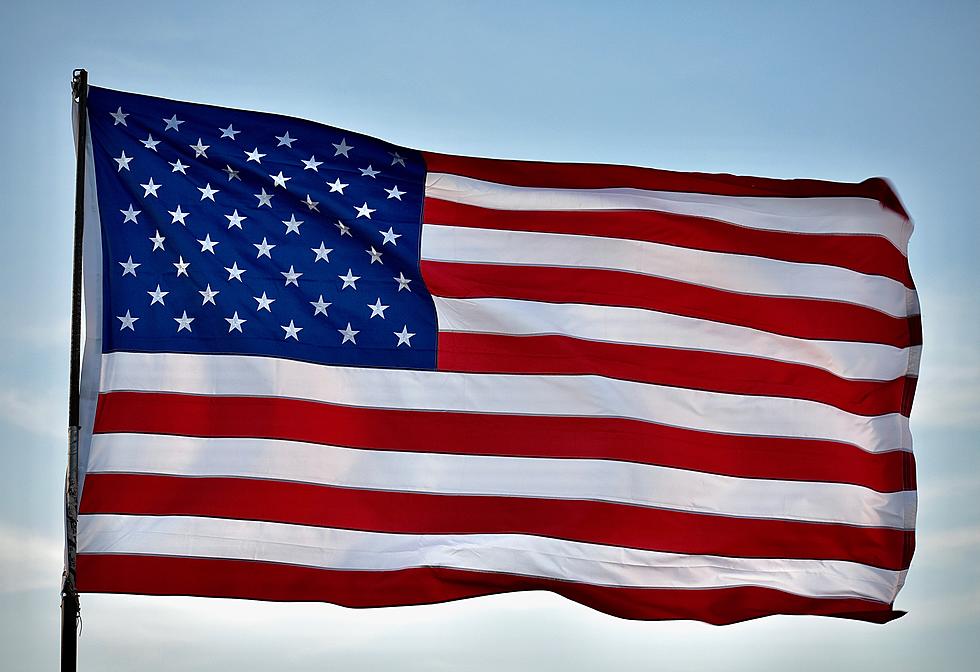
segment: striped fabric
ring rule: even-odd
[[[678,173],[618,166],[516,162],[422,153],[425,172],[418,273],[432,299],[438,329],[434,368],[370,368],[216,349],[211,353],[104,348],[92,342],[86,360],[92,431],[86,442],[77,572],[81,591],[325,601],[353,607],[420,604],[519,590],[548,590],[616,616],[640,619],[696,619],[719,625],[777,613],[830,615],[881,622],[891,619],[913,552],[916,499],[909,419],[921,345],[918,305],[906,258],[911,222],[887,183],[876,179],[854,184]],[[108,226],[94,211],[86,227]]]

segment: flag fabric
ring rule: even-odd
[[[92,87],[89,92],[84,277],[86,327],[77,573],[80,591],[329,602],[354,607],[424,604],[520,590],[547,590],[622,618],[733,622],[777,613],[816,614],[887,622],[912,559],[916,500],[909,417],[921,345],[918,304],[906,259],[911,222],[888,183],[878,178],[855,184],[671,172],[633,167],[478,159],[409,150],[357,133],[285,116],[174,101]]]

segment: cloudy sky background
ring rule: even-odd
[[[978,209],[973,201],[980,187],[980,2],[663,3],[431,2],[62,2],[9,0],[0,6],[0,195],[4,216],[0,229],[0,665],[11,670],[53,669],[57,659],[66,411],[73,177],[69,82],[73,67],[87,67],[93,84],[169,97],[289,114],[362,131],[400,144],[451,153],[531,159],[625,163],[672,169],[856,181],[878,174],[892,179],[917,225],[909,255],[922,302],[926,343],[913,421],[920,486],[919,548],[898,606],[910,615],[885,627],[827,619],[782,616],[719,629],[698,623],[625,622],[543,593],[499,596],[438,606],[354,611],[330,605],[84,595],[80,670],[330,669],[467,670],[706,669],[826,668],[971,669],[980,651],[980,316]]]

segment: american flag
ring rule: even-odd
[[[918,306],[906,259],[911,222],[889,185],[878,178],[855,184],[667,172],[633,167],[475,159],[409,150],[364,135],[285,116],[174,101],[92,87],[89,94],[84,274],[86,338],[82,383],[83,430],[77,572],[80,591],[322,601],[356,607],[423,604],[518,590],[548,590],[619,617],[728,623],[776,613],[829,615],[888,621],[912,557],[916,496],[908,419],[921,349]]]

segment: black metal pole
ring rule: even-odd
[[[78,69],[73,72],[72,95],[77,111],[75,210],[73,251],[69,391],[69,456],[66,482],[65,505],[66,560],[62,586],[61,671],[74,672],[77,667],[77,627],[80,611],[76,582],[77,521],[78,511],[78,446],[80,426],[79,402],[80,396],[82,281],[82,263],[84,212],[84,197],[87,133],[87,70]]]

